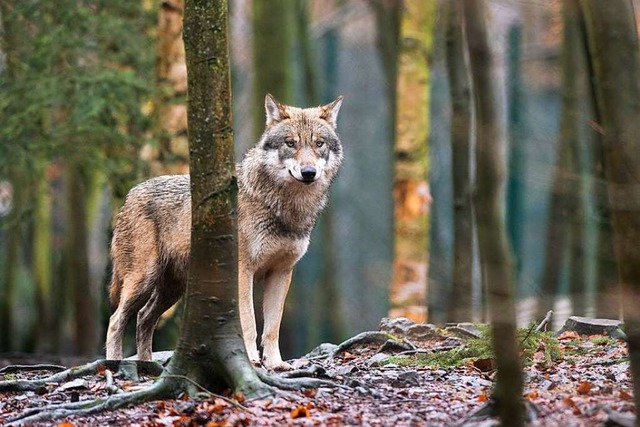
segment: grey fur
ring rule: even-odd
[[[306,251],[310,235],[319,214],[327,202],[329,186],[336,176],[342,161],[341,143],[335,129],[335,122],[342,98],[324,107],[300,109],[279,104],[267,96],[267,127],[259,142],[247,154],[237,169],[239,189],[238,223],[240,276],[240,311],[247,348],[252,359],[257,356],[252,290],[254,281],[265,279],[265,321],[263,362],[268,368],[285,369],[289,367],[281,360],[277,342],[282,309],[293,266]],[[107,358],[122,358],[122,334],[130,316],[138,312],[137,339],[138,359],[150,360],[152,334],[160,315],[178,300],[184,292],[187,280],[191,221],[191,200],[188,174],[153,178],[134,187],[129,193],[117,218],[112,244],[113,270],[110,298],[115,311],[111,317],[107,339]],[[310,184],[301,181],[299,171],[302,166],[311,166],[318,170],[316,181]]]

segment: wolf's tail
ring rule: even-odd
[[[112,311],[116,309],[119,303],[122,285],[122,282],[115,264],[112,271],[112,278],[109,290],[109,298]]]

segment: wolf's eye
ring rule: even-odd
[[[286,138],[285,143],[289,148],[293,148],[295,145],[295,140],[291,139],[287,139]]]
[[[314,143],[316,143],[316,146],[320,148],[321,147],[324,145],[324,141],[320,140],[318,140]]]

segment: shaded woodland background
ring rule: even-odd
[[[236,149],[238,158],[257,140],[264,123],[263,100],[266,92],[291,105],[317,105],[344,95],[338,128],[345,147],[345,165],[332,190],[331,203],[314,232],[309,252],[297,266],[284,318],[281,346],[285,357],[300,355],[324,341],[336,342],[363,330],[372,329],[389,313],[434,322],[486,320],[486,298],[480,283],[473,218],[466,217],[466,236],[456,238],[473,184],[474,162],[452,149],[452,107],[461,93],[451,84],[452,39],[446,1],[425,2],[421,36],[413,37],[398,2],[391,0],[314,1],[294,0],[230,2]],[[92,355],[102,352],[109,309],[105,292],[110,278],[109,243],[113,217],[131,186],[153,175],[188,172],[188,147],[186,131],[186,72],[181,34],[181,1],[143,2],[74,1],[0,0],[2,24],[0,74],[0,352],[18,351]],[[497,61],[495,78],[502,97],[498,104],[508,137],[507,227],[515,258],[519,323],[542,318],[548,309],[556,305],[556,325],[570,314],[619,318],[617,271],[602,163],[603,149],[595,106],[584,23],[560,1],[494,1],[488,2],[490,17],[488,25]],[[155,348],[173,348],[177,335],[177,317],[168,315],[156,333]],[[403,92],[402,81],[406,69],[423,74],[423,86]],[[411,173],[427,178],[413,185]],[[396,67],[399,54],[407,67]]]

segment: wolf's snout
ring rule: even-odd
[[[301,174],[304,182],[313,182],[316,176],[316,170],[315,168],[310,166],[306,166],[301,169]]]

